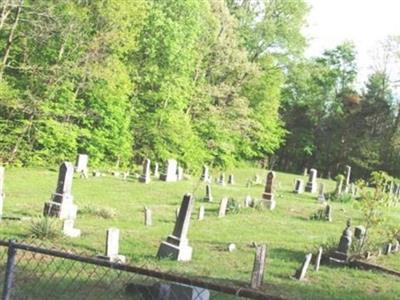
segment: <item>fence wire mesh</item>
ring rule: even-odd
[[[79,256],[72,253],[59,251],[55,254],[45,253],[52,250],[29,245],[12,243],[16,248],[15,259],[12,270],[12,284],[9,294],[9,299],[93,299],[97,300],[106,299],[173,300],[244,299],[246,298],[236,296],[233,292],[228,293],[206,288],[188,284],[188,277],[182,282],[163,279],[159,270],[149,270],[156,272],[157,276],[144,275],[122,267],[124,266],[108,263],[96,263],[97,260],[92,257]],[[5,286],[7,262],[8,254],[8,242],[0,241],[0,281],[3,297]],[[256,293],[256,297],[250,297],[256,299],[275,299]]]

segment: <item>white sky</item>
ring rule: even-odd
[[[400,0],[306,0],[312,6],[308,19],[308,27],[304,29],[304,32],[309,39],[309,47],[305,53],[309,56],[316,56],[321,54],[325,48],[333,48],[340,43],[347,40],[351,40],[355,43],[358,55],[357,60],[359,74],[358,83],[364,82],[371,70],[371,66],[373,63],[373,54],[379,42],[383,40],[389,35],[400,35]]]

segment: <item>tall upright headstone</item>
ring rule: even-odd
[[[295,180],[294,189],[294,193],[300,194],[304,192],[304,181],[301,179],[297,179]]]
[[[0,220],[3,214],[3,208],[5,195],[4,192],[4,178],[5,168],[2,166],[0,166]]]
[[[149,159],[145,159],[145,161],[143,163],[143,168],[142,173],[138,181],[146,184],[150,183],[151,179],[150,166],[151,163]]]
[[[349,253],[352,241],[352,237],[353,233],[351,229],[351,220],[348,220],[346,226],[346,227],[343,232],[340,239],[339,244],[336,251],[334,252],[332,256],[333,258],[346,261],[349,257]]]
[[[221,201],[219,206],[218,217],[224,217],[226,214],[227,206],[228,202],[228,198],[226,197],[224,197]]]
[[[212,184],[207,184],[206,187],[206,191],[204,199],[205,201],[212,202],[213,200],[211,185]]]
[[[305,190],[308,192],[315,193],[317,190],[317,170],[315,169],[310,169],[308,182],[307,183]]]
[[[85,173],[85,175],[88,171],[88,160],[89,158],[87,154],[78,154],[76,161],[76,169],[75,169],[77,173]]]
[[[158,177],[160,176],[159,171],[159,164],[156,162],[154,165],[154,167],[153,176],[157,178]]]
[[[208,166],[204,165],[203,164],[202,174],[200,180],[201,178],[201,181],[209,183],[210,181],[209,169]]]
[[[177,180],[177,161],[174,159],[169,159],[168,161],[167,159],[167,164],[166,166],[165,173],[164,173],[160,175],[160,179],[167,182],[176,182]]]
[[[193,207],[194,200],[191,194],[185,194],[181,203],[179,215],[176,221],[174,229],[172,234],[168,236],[166,241],[162,242],[159,248],[157,255],[160,258],[169,257],[175,260],[182,261],[190,261],[192,256],[192,249],[189,245],[189,242],[187,236],[189,228],[190,219]]]
[[[46,216],[52,216],[57,217],[63,219],[75,219],[77,211],[77,206],[73,204],[72,187],[73,176],[74,170],[73,164],[69,162],[65,162],[60,165],[59,172],[57,183],[56,192],[52,196],[50,201],[45,203],[44,208],[43,214]]]
[[[125,256],[119,255],[119,240],[120,232],[118,228],[108,228],[106,232],[106,242],[105,253],[104,257],[103,255],[98,256],[98,258],[104,259],[113,262],[125,263]]]
[[[269,171],[267,175],[265,189],[263,195],[262,193],[262,198],[261,202],[263,206],[271,210],[275,209],[276,203],[273,188],[274,186],[275,172],[271,171]]]
[[[346,168],[346,176],[345,185],[344,189],[346,193],[349,193],[350,189],[350,185],[351,173],[351,167],[347,165]]]
[[[254,260],[253,269],[251,276],[250,286],[255,289],[259,288],[262,284],[264,275],[265,263],[267,248],[265,244],[264,245],[256,246],[256,252]]]

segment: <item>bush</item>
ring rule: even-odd
[[[81,214],[91,215],[102,218],[107,219],[111,219],[115,218],[117,214],[113,208],[105,207],[97,207],[93,205],[85,205],[82,209],[78,210],[78,213]]]
[[[52,218],[45,216],[39,216],[41,217],[34,218],[30,223],[29,230],[28,230],[31,236],[31,237],[41,239],[53,239],[57,238],[62,235],[61,234],[61,227],[60,220],[58,219]]]
[[[229,198],[228,200],[227,207],[227,211],[232,214],[238,214],[240,212],[241,206],[238,201],[237,201],[233,198]]]

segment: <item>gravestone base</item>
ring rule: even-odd
[[[80,237],[81,233],[81,230],[80,229],[72,228],[68,228],[70,229],[65,229],[64,228],[63,233],[65,236],[74,238],[76,237]]]
[[[349,255],[345,253],[338,251],[334,251],[330,256],[329,258],[331,259],[332,258],[335,260],[343,261],[344,262],[348,261],[349,257]]]
[[[142,176],[139,177],[139,182],[147,184],[150,183],[151,179],[150,181],[150,177]]]
[[[270,210],[273,210],[276,206],[276,202],[272,193],[263,193],[261,203],[263,206],[264,207]]]
[[[104,260],[115,263],[125,263],[126,261],[126,257],[122,255],[109,256],[101,255],[97,255],[96,258]]]
[[[77,211],[77,206],[71,203],[62,203],[51,201],[47,202],[45,202],[43,213],[44,216],[55,217],[62,219],[76,219]]]
[[[305,190],[306,192],[315,193],[317,192],[317,185],[308,183],[307,184],[305,188]]]
[[[174,176],[167,176],[167,174],[161,174],[160,176],[160,180],[167,182],[175,182],[177,181],[177,177],[176,173]]]
[[[162,242],[159,248],[157,255],[157,257],[162,258],[168,257],[174,260],[181,261],[190,261],[192,257],[192,249],[193,248],[188,245],[188,240],[184,241],[181,241],[176,237],[169,235],[166,241]]]

